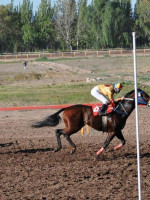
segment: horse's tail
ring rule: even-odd
[[[32,123],[32,127],[37,128],[43,127],[46,126],[52,126],[50,127],[54,126],[57,126],[61,121],[61,117],[59,115],[61,112],[65,110],[65,108],[63,108],[61,109],[55,113],[47,117],[43,120],[42,121],[36,122],[33,124]]]

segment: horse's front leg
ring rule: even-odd
[[[120,141],[121,139],[121,143],[114,148],[114,150],[116,150],[120,148],[124,145],[125,145],[125,140],[122,134],[122,133],[121,129],[120,131],[116,132],[116,136]]]
[[[115,136],[116,133],[114,132],[110,132],[109,134],[108,132],[108,137],[106,139],[102,148],[98,151],[97,151],[96,155],[97,159],[98,157],[104,150],[109,144]]]

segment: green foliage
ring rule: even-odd
[[[149,45],[150,39],[150,1],[148,0],[138,0],[136,4],[136,15],[135,13],[136,18],[135,22],[136,26],[136,30],[138,34],[138,39],[140,43],[143,43],[143,46],[147,44],[148,45]]]
[[[20,46],[21,41],[20,24],[20,15],[17,11],[12,9],[11,5],[7,5],[9,6],[0,6],[0,52],[11,52],[15,50],[17,50],[18,46]]]
[[[38,58],[34,61],[39,62],[46,62],[50,60],[46,57],[40,57],[42,58]]]
[[[120,1],[108,1],[105,6],[105,10],[103,15],[102,17],[101,34],[104,36],[100,39],[102,46],[107,47],[127,47],[130,45],[131,41],[130,36],[131,36],[132,28],[131,30],[132,24],[132,20],[131,5],[129,0],[124,0]],[[128,23],[128,27],[127,25]]]
[[[36,17],[35,19],[37,23],[36,24],[37,27],[36,27],[38,31],[37,35],[38,43],[37,45],[41,48],[49,47],[50,48],[52,47],[54,42],[53,43],[55,36],[54,38],[55,33],[53,21],[52,19],[53,15],[53,9],[51,7],[51,1],[49,0],[42,0],[36,15]]]
[[[137,0],[136,7],[134,14],[132,13],[131,4],[131,0],[93,0],[89,6],[87,0],[57,0],[53,8],[51,6],[51,0],[42,0],[37,11],[33,14],[33,4],[31,0],[23,0],[20,5],[14,8],[13,1],[6,6],[0,5],[0,53],[6,52],[31,51],[49,49],[49,51],[60,50],[92,49],[109,48],[114,48],[118,47],[125,48],[131,47],[132,41],[132,32],[136,31],[138,35],[137,44],[142,46],[150,44],[150,4],[149,0]]]
[[[26,51],[31,51],[34,43],[34,30],[32,26],[33,9],[33,4],[30,3],[30,0],[23,0],[23,3],[21,9],[21,17],[22,29],[21,27],[22,33],[23,45],[24,49],[28,50]]]

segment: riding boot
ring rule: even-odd
[[[104,114],[107,108],[107,105],[105,104],[103,104],[99,112],[99,114]]]

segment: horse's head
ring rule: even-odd
[[[140,89],[138,89],[138,104],[143,104],[148,106],[149,108],[150,106],[150,98],[148,94],[144,91]]]
[[[137,96],[138,104],[146,105],[150,106],[150,99],[149,95],[143,90],[139,89],[137,90],[137,94],[138,98]],[[125,95],[125,97],[127,97],[130,98],[128,97],[135,99],[135,91],[134,90]]]
[[[134,109],[135,107],[135,92],[133,89],[132,91],[128,93],[124,96],[124,100],[122,102],[118,102],[116,105],[116,109],[115,111],[125,116],[129,116]],[[138,89],[137,92],[137,98],[138,104],[141,104],[150,106],[150,98],[148,94],[144,91],[140,89]]]

